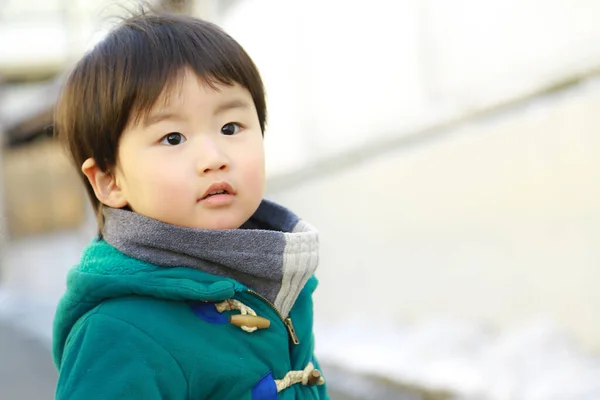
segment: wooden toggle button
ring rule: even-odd
[[[259,316],[249,315],[235,314],[230,316],[229,322],[234,325],[240,327],[245,326],[250,328],[255,327],[259,329],[264,329],[269,328],[270,324],[270,320]]]
[[[312,386],[317,385],[319,385],[321,382],[321,378],[322,376],[319,370],[315,369],[310,373],[310,374],[308,378],[308,385]]]

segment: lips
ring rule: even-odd
[[[226,182],[216,183],[211,185],[205,192],[200,200],[205,200],[213,196],[220,195],[235,195],[236,193],[230,184]]]

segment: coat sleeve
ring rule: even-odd
[[[186,379],[177,362],[170,353],[151,337],[126,321],[104,314],[97,313],[89,316],[73,329],[66,344],[59,370],[59,377],[55,399],[60,400],[92,400],[135,399],[154,400],[162,399],[183,400],[187,399],[188,387]]]

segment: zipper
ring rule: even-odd
[[[301,344],[295,330],[291,317],[284,318],[274,305],[266,298],[260,294],[252,290],[248,290],[248,294],[249,293],[259,298],[269,305],[275,312],[279,317],[283,323],[286,328],[289,335],[294,345]]]

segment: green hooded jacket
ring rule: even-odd
[[[312,294],[318,283],[312,274],[305,279],[288,312],[284,315],[264,296],[250,289],[238,280],[187,266],[161,266],[127,255],[108,242],[104,239],[96,239],[85,249],[80,263],[70,271],[67,280],[67,291],[59,303],[54,322],[53,355],[59,374],[56,396],[58,400],[163,399],[181,400],[190,399],[328,399],[323,379],[307,378],[313,367],[321,371],[314,354]],[[270,327],[249,332],[231,323],[229,316],[243,313],[240,309],[224,310],[216,307],[229,304],[242,304],[270,322]],[[293,382],[278,392],[277,384],[285,386],[284,379],[300,374],[305,380]],[[133,242],[112,235],[113,242],[121,245]],[[247,230],[249,234],[264,232]]]

